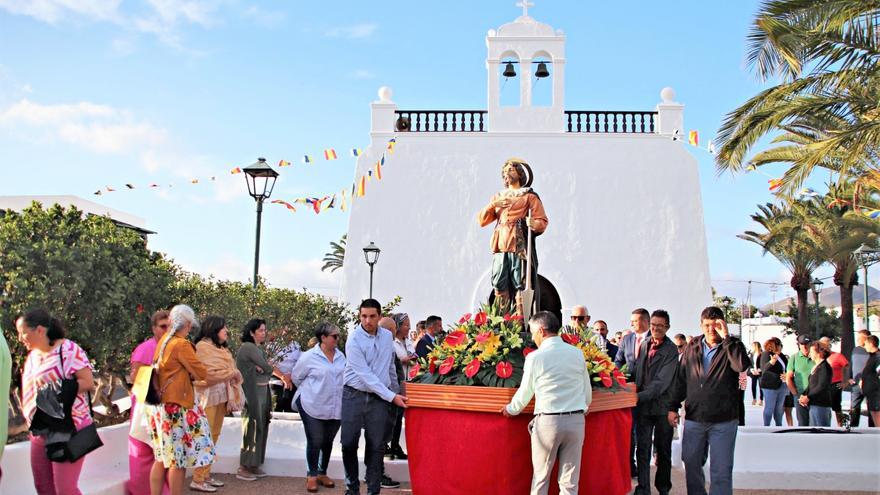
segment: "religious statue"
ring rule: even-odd
[[[506,188],[494,195],[488,205],[479,212],[478,222],[482,228],[496,221],[490,245],[493,255],[491,280],[494,290],[495,300],[505,310],[510,308],[511,301],[515,301],[517,314],[524,315],[522,294],[526,287],[526,281],[529,277],[533,287],[537,281],[537,255],[534,249],[529,249],[533,243],[534,237],[543,233],[547,227],[548,221],[541,199],[531,188],[532,178],[531,168],[524,160],[517,158],[509,158],[502,167],[502,179]],[[531,313],[531,307],[525,309]],[[531,271],[530,278],[527,269]]]

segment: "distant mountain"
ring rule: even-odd
[[[839,287],[833,285],[830,287],[824,287],[819,294],[820,305],[826,307],[831,308],[840,306],[840,294]],[[774,303],[767,304],[759,308],[761,312],[767,314],[774,308],[778,312],[782,312],[787,311],[789,304],[796,305],[796,297],[780,299]],[[855,285],[853,291],[853,300],[855,305],[859,305],[863,304],[863,289],[862,285]],[[868,287],[869,305],[880,301],[880,290],[869,286]],[[810,305],[816,304],[811,290],[808,295],[808,301]]]

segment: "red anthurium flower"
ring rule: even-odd
[[[479,360],[475,358],[466,366],[465,370],[465,374],[468,378],[472,378],[479,371],[481,364]]]
[[[513,368],[510,362],[504,361],[500,361],[496,366],[496,374],[501,378],[505,379],[510,377],[513,372]]]
[[[476,342],[480,344],[482,344],[486,342],[486,340],[493,334],[489,331],[485,331],[480,333],[475,337]]]
[[[562,334],[561,337],[564,341],[572,345],[575,345],[580,342],[580,339],[578,335],[570,334]]]
[[[466,313],[468,314],[463,315],[459,321],[459,324],[463,324],[470,320],[471,316],[472,316],[471,313]]]
[[[432,357],[429,362],[429,373],[433,374],[435,372],[436,368],[436,358],[434,357]]]
[[[452,369],[454,365],[454,356],[449,356],[440,364],[439,371],[440,375],[445,375],[449,373]]]
[[[528,356],[528,355],[536,350],[537,349],[535,349],[531,347],[525,347],[522,352],[524,357]]]
[[[505,322],[509,322],[512,319],[510,313],[506,313],[503,318]]]
[[[513,315],[512,317],[511,315],[511,320],[515,321],[519,321],[523,320],[523,316],[521,315]]]
[[[419,363],[417,363],[411,367],[408,374],[409,379],[411,380],[415,379],[418,374],[420,370],[420,366]]]
[[[612,374],[612,375],[616,380],[620,386],[625,387],[626,385],[626,377],[617,369],[615,369]]]
[[[458,346],[467,342],[467,336],[465,332],[458,330],[449,333],[445,338],[444,342],[447,346],[452,347]]]
[[[476,325],[481,326],[486,324],[488,320],[487,315],[486,313],[481,311],[475,315],[474,321]]]
[[[603,371],[599,375],[603,385],[607,388],[611,387],[613,382],[611,377],[608,373]]]

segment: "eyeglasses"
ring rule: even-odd
[[[573,315],[572,314],[571,319],[578,321],[584,321],[586,318],[586,316],[580,315]]]

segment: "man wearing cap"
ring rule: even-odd
[[[791,357],[787,366],[786,381],[788,388],[795,397],[799,397],[808,386],[810,374],[815,364],[809,357],[809,348],[813,341],[808,335],[800,335],[797,339],[799,350]],[[809,426],[809,407],[806,407],[795,401],[796,413],[799,426]]]
[[[559,338],[560,323],[554,314],[542,310],[529,319],[529,329],[538,349],[526,357],[521,385],[509,404],[501,409],[502,414],[507,417],[519,414],[534,396],[535,400],[534,417],[529,425],[533,471],[531,495],[548,494],[549,478],[558,456],[559,464],[558,482],[561,495],[577,495],[584,437],[585,415],[592,398],[590,378],[581,351]]]

